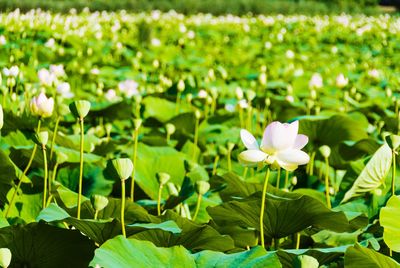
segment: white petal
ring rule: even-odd
[[[246,148],[250,150],[259,150],[259,146],[257,141],[253,135],[248,131],[244,129],[241,129],[240,133],[241,139]]]
[[[285,123],[283,124],[279,122],[272,122],[266,129],[264,133],[262,145],[262,149],[267,152],[271,152],[285,150],[291,148],[294,144],[297,136],[298,130],[298,126],[299,124],[297,120],[289,124]]]
[[[263,152],[259,150],[248,150],[241,152],[238,157],[239,160],[242,164],[247,165],[255,165],[260,162],[263,162],[266,158],[267,156],[268,155]]]
[[[308,139],[309,140],[307,136],[302,134],[298,134],[295,140],[295,142],[293,146],[293,149],[297,149],[299,150],[303,148],[304,148],[304,146],[308,143]]]
[[[300,150],[294,149],[291,149],[287,150],[278,152],[277,156],[276,156],[278,161],[282,163],[284,163],[288,165],[303,165],[308,163],[310,159],[308,154]]]

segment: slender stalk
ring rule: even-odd
[[[213,166],[212,175],[216,175],[218,165],[219,159],[220,158],[219,155],[215,155],[217,156],[215,157]]]
[[[299,231],[296,235],[296,249],[297,251],[300,247],[300,245],[301,235]]]
[[[167,132],[166,139],[167,144],[171,143],[170,142],[170,136],[172,136],[168,133]]]
[[[30,158],[26,167],[20,177],[19,176],[19,181],[15,190],[9,202],[9,205],[4,216],[7,217],[10,211],[10,209],[13,205],[16,195],[20,188],[22,183],[22,179],[25,177],[31,166],[37,150],[37,145],[35,144],[32,151]],[[39,119],[37,128],[36,132],[38,133],[40,132],[41,124],[41,119]]]
[[[56,164],[54,166],[52,173],[52,177],[50,181],[49,182],[49,192],[51,192],[51,185],[56,179],[57,171],[59,164],[57,161]]]
[[[44,145],[42,145],[42,149],[44,162],[44,184],[43,199],[42,208],[44,209],[46,206],[47,196],[47,192],[48,168],[47,161],[46,146]]]
[[[95,210],[94,219],[95,220],[97,220],[99,211],[97,210]]]
[[[136,168],[137,151],[138,143],[139,129],[135,129],[134,134],[135,135],[134,140],[134,149],[132,162],[134,167],[132,173],[132,178],[130,192],[130,198],[134,203],[134,187]]]
[[[57,118],[54,129],[53,133],[52,142],[51,140],[50,156],[50,161],[52,158],[54,150],[54,146],[57,135],[59,123],[60,121],[60,117],[57,117]]]
[[[195,161],[196,159],[196,154],[198,141],[198,137],[199,121],[201,121],[197,118],[196,117],[195,129],[194,138],[194,142],[193,151],[192,160]]]
[[[326,167],[325,180],[325,192],[327,205],[330,210],[331,208],[331,202],[329,192],[330,187],[329,184],[329,159],[327,158],[325,158]]]
[[[81,116],[80,120],[79,118],[80,126],[81,137],[80,142],[80,170],[79,177],[78,196],[78,202],[77,207],[78,205],[77,212],[77,218],[80,219],[81,208],[82,192],[82,188],[83,172],[83,168],[84,154],[83,150],[84,144],[84,120]]]
[[[314,152],[312,152],[311,155],[310,160],[308,168],[309,166],[309,172],[308,172],[310,176],[313,176],[314,168],[314,162],[316,153]]]
[[[247,129],[250,131],[252,131],[252,121],[253,111],[252,106],[249,105],[248,109],[247,118]]]
[[[158,192],[157,207],[157,215],[160,216],[161,214],[161,202],[162,192],[163,186],[164,185],[160,184]]]
[[[240,128],[244,128],[244,124],[243,120],[244,122],[243,115],[243,110],[239,105],[239,116],[240,124]]]
[[[270,173],[270,169],[268,167],[267,169],[266,176],[265,176],[263,188],[261,204],[260,217],[260,231],[261,245],[264,249],[265,248],[264,235],[264,217],[265,203],[267,188]]]
[[[248,168],[247,165],[244,169],[243,174],[243,178],[246,179],[248,171]]]
[[[195,221],[198,215],[200,208],[202,197],[201,193],[200,195],[199,193],[198,196],[196,206],[195,213],[193,217],[193,221]]]
[[[176,101],[176,105],[175,114],[179,114],[180,106],[181,92],[179,91],[177,92]]]
[[[288,186],[289,176],[289,172],[287,169],[285,172],[285,179],[284,188],[286,189]]]
[[[392,174],[391,191],[391,195],[394,196],[395,194],[395,186],[396,170],[396,154],[394,150],[392,152]]]
[[[121,213],[121,223],[122,233],[125,238],[126,236],[125,223],[124,219],[125,203],[125,180],[121,180]]]
[[[277,176],[276,187],[278,190],[280,187],[280,183],[281,171],[281,167],[279,167],[277,172]]]

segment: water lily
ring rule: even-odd
[[[343,88],[348,85],[349,81],[348,77],[347,79],[342,73],[340,74],[336,77],[336,86],[340,88]]]
[[[119,83],[118,86],[119,91],[123,94],[128,98],[130,98],[136,95],[139,95],[140,93],[138,90],[138,84],[136,81],[130,80],[126,80]]]
[[[19,73],[19,67],[17,66],[12,66],[12,67],[8,69],[7,67],[3,68],[3,74],[7,77],[17,77]]]
[[[239,154],[239,159],[244,165],[253,166],[264,163],[276,167],[280,166],[286,170],[291,171],[295,170],[300,165],[308,164],[310,158],[309,158],[308,154],[300,150],[308,143],[308,137],[298,133],[299,122],[295,121],[291,123],[281,123],[276,121],[269,124],[265,129],[260,147],[256,139],[251,133],[244,129],[241,130],[241,139],[247,149],[247,150]]]
[[[33,115],[37,115],[44,118],[49,117],[52,115],[54,108],[54,100],[52,97],[48,98],[46,96],[42,91],[37,97],[33,97],[30,103],[30,108]]]
[[[63,82],[58,85],[57,86],[57,93],[61,95],[64,98],[68,99],[74,97],[74,93],[72,92],[71,91],[70,84],[67,82]]]
[[[322,76],[318,73],[314,73],[309,82],[309,87],[312,89],[319,89],[323,87],[323,80]]]
[[[38,77],[41,84],[47,86],[52,86],[56,79],[55,75],[48,70],[43,68],[38,71]]]

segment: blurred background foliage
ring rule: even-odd
[[[72,8],[79,10],[87,7],[91,10],[119,10],[123,9],[135,12],[154,10],[168,11],[172,9],[184,14],[203,13],[210,13],[217,15],[231,13],[229,14],[241,15],[250,13],[255,14],[328,14],[345,12],[350,13],[364,13],[370,15],[382,12],[378,4],[385,4],[400,7],[400,0],[294,0],[192,0],[120,0],[116,1],[104,0],[0,0],[0,10],[5,11],[12,10],[18,8],[23,11],[38,8],[60,12],[67,12]]]

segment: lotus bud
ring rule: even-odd
[[[6,248],[0,248],[0,266],[4,268],[10,267],[9,266],[11,262],[12,257],[12,253],[11,253],[10,249]]]
[[[186,99],[189,104],[192,100],[193,98],[193,95],[190,93],[186,95]]]
[[[141,119],[134,119],[133,121],[135,130],[137,130],[141,127],[143,120]]]
[[[289,84],[287,87],[287,94],[289,95],[293,95],[293,89],[292,85]]]
[[[168,135],[171,135],[175,133],[176,129],[175,125],[174,125],[171,123],[167,123],[165,126],[166,131]]]
[[[195,117],[198,121],[201,117],[201,112],[198,110],[196,110],[194,114],[195,114]]]
[[[360,101],[362,98],[362,94],[361,93],[357,93],[355,96],[355,100],[358,101]]]
[[[157,178],[157,179],[160,185],[161,186],[165,185],[170,179],[171,178],[169,174],[168,173],[160,172],[156,174]]]
[[[41,132],[36,134],[35,138],[36,138],[37,143],[44,147],[47,145],[48,139],[49,136],[47,131],[43,131]]]
[[[357,92],[357,88],[353,87],[350,89],[350,94],[353,95],[355,95]]]
[[[201,181],[196,181],[196,191],[199,195],[203,195],[208,192],[208,191],[210,188],[210,184],[206,181],[199,180]]]
[[[4,123],[4,118],[2,106],[0,103],[0,131],[3,127]]]
[[[46,96],[42,91],[37,97],[33,97],[30,103],[30,109],[32,114],[35,115],[39,116],[44,118],[49,117],[52,115],[54,108],[54,100],[52,97],[48,98]]]
[[[267,83],[267,76],[265,72],[264,72],[260,74],[258,78],[259,80],[260,85],[265,86]]]
[[[227,144],[228,151],[232,151],[235,146],[235,143],[229,142]]]
[[[171,196],[179,196],[179,192],[174,183],[170,182],[168,182],[167,185],[168,191]]]
[[[75,117],[78,118],[82,119],[86,117],[90,110],[91,106],[90,101],[80,100],[79,101],[75,101],[69,105],[70,110]]]
[[[386,93],[387,97],[391,98],[389,97],[391,97],[393,93],[391,89],[390,88],[386,88]]]
[[[99,195],[96,194],[91,196],[91,202],[93,207],[96,211],[100,211],[102,210],[108,205],[109,201],[107,197],[100,195]]]
[[[271,105],[271,99],[270,98],[266,98],[265,100],[265,104],[267,108]]]
[[[293,178],[292,176],[291,183],[293,186],[297,185],[298,180],[296,176],[294,176]]]
[[[242,100],[244,96],[243,91],[240,87],[237,87],[235,90],[236,97],[238,100]]]
[[[132,174],[133,170],[133,165],[132,161],[128,158],[119,158],[121,159],[116,159],[112,160],[112,164],[119,177],[121,180],[125,180],[129,178]]]
[[[306,105],[308,109],[312,109],[310,108],[314,107],[315,103],[313,100],[307,99],[306,101]]]
[[[228,151],[226,147],[220,145],[217,147],[218,153],[218,154],[223,155],[227,155],[228,153]]]
[[[256,96],[256,93],[252,90],[248,90],[246,93],[247,98],[250,103]]]
[[[312,100],[316,100],[317,98],[317,93],[315,89],[312,89],[310,92],[310,96]]]
[[[107,135],[111,135],[110,134],[112,130],[112,124],[111,123],[107,123],[106,125],[105,123],[105,128]]]
[[[183,80],[179,80],[178,85],[177,83],[177,88],[179,92],[183,92],[185,89],[185,84]]]
[[[395,149],[399,148],[400,144],[400,136],[393,134],[389,135],[388,134],[385,138],[386,141],[392,150],[397,150]]]
[[[329,146],[325,145],[324,145],[320,147],[319,150],[321,154],[324,158],[329,158],[330,154],[331,154],[331,150]]]

